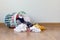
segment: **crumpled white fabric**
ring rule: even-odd
[[[23,32],[27,30],[27,28],[26,30],[27,25],[22,23],[18,25],[14,30],[16,32],[22,32],[23,30]]]
[[[14,30],[14,32],[22,32],[23,30],[23,32],[27,31],[27,25],[22,23],[18,25]],[[32,32],[41,32],[41,30],[40,29],[35,27],[36,26],[32,26],[31,28],[30,26],[30,30],[32,30]]]
[[[31,28],[30,26],[30,30],[32,30],[32,32],[40,32],[42,31],[34,26],[32,26]]]

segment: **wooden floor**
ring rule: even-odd
[[[9,29],[9,28],[7,28],[5,25],[0,24],[0,40],[60,40],[60,25],[59,24],[43,24],[48,29],[39,33],[33,33],[33,32],[28,33],[28,32],[16,33],[13,31],[13,29]],[[41,25],[42,25],[42,24]]]

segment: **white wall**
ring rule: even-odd
[[[31,16],[32,19],[33,17],[34,22],[60,22],[60,0],[0,0],[0,22],[4,22],[4,16],[9,13],[17,12],[21,11],[21,10],[26,12],[27,14],[27,15]]]

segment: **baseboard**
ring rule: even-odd
[[[42,22],[38,24],[60,24],[60,23],[52,22],[44,22],[42,23]],[[4,24],[6,23],[0,22],[0,24]]]
[[[38,23],[41,24],[60,24],[60,23]]]
[[[53,23],[49,22],[51,23],[38,23],[38,24],[46,26],[51,25],[49,26],[54,25],[55,26],[56,25],[57,26],[58,25],[59,27],[60,23]],[[0,21],[0,25],[5,25],[5,23],[1,23]]]

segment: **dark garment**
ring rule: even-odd
[[[33,24],[29,22],[25,22],[25,23],[28,27],[29,28],[33,26]]]
[[[25,22],[24,19],[25,18],[18,18],[15,20],[19,20],[22,24],[23,23]]]
[[[25,18],[19,18],[15,19],[18,20],[22,23],[25,23],[28,27],[29,28],[33,26],[33,24],[29,22],[27,22],[23,19]]]

